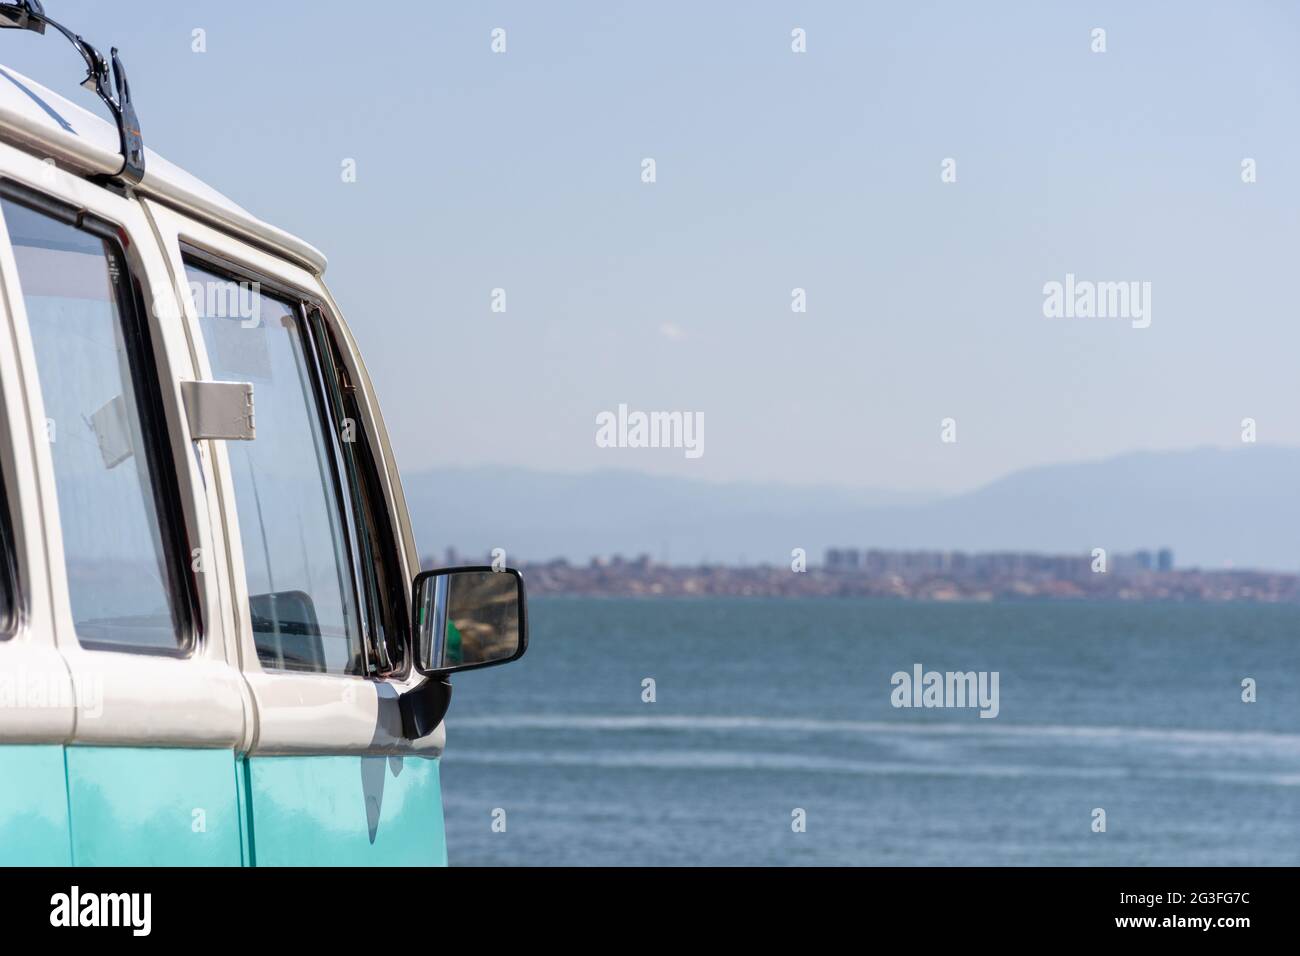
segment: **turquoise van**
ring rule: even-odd
[[[326,259],[311,245],[260,220],[145,148],[117,51],[108,59],[29,1],[0,4],[0,28],[66,36],[86,63],[86,83],[114,118],[109,123],[13,71],[0,67],[0,615],[0,865],[426,865],[447,863],[438,769],[452,672],[516,660],[528,647],[524,589],[519,573],[501,566],[421,571],[401,484],[372,383],[338,307],[322,280]]]

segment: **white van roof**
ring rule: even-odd
[[[114,174],[123,166],[116,125],[11,69],[0,65],[0,138],[43,158],[48,158],[84,174]],[[253,238],[256,242],[320,275],[327,265],[324,255],[310,244],[253,216],[226,196],[146,148],[145,174],[136,191],[215,225]]]

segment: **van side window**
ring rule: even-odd
[[[249,597],[249,615],[260,662],[270,668],[340,674],[368,673],[356,583],[352,572],[351,539],[340,474],[322,395],[316,356],[300,304],[263,293],[255,284],[235,281],[188,263],[187,277],[213,375],[218,380],[253,383],[257,437],[251,442],[227,442]]]
[[[87,646],[177,653],[189,645],[198,619],[183,527],[176,506],[179,493],[166,442],[155,362],[144,317],[142,293],[132,277],[115,230],[106,224],[73,225],[75,214],[52,207],[48,215],[6,196],[2,206],[16,260],[47,418],[45,430],[53,462],[71,609],[78,639]]]

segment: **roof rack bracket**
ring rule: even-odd
[[[110,51],[112,71],[111,86],[109,63],[99,51],[86,41],[46,15],[40,0],[15,0],[15,2],[0,2],[0,29],[21,29],[44,35],[47,26],[52,27],[70,41],[85,61],[87,74],[81,85],[97,94],[113,115],[118,131],[123,166],[108,178],[134,185],[142,180],[145,170],[145,150],[138,120],[131,98],[129,84],[116,47]]]

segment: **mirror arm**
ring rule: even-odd
[[[445,675],[431,677],[398,697],[404,737],[411,740],[419,739],[433,732],[446,715],[451,701],[452,685]]]

